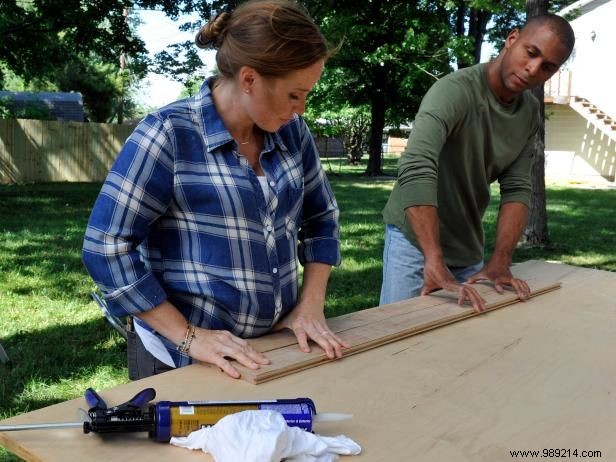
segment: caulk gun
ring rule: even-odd
[[[244,401],[184,401],[178,402],[162,401],[150,403],[157,395],[153,388],[144,389],[128,401],[112,408],[108,408],[105,402],[92,388],[88,388],[85,393],[86,402],[90,408],[87,412],[81,409],[83,421],[79,422],[70,422],[14,425],[0,425],[0,432],[31,429],[74,428],[82,427],[84,433],[113,433],[148,432],[149,437],[161,442],[168,442],[172,436],[186,436],[194,430],[213,425],[226,415],[247,410],[272,410],[280,412],[289,426],[295,426],[311,432],[313,422],[346,420],[352,416],[345,414],[317,414],[314,402],[308,398]]]

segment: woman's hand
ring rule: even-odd
[[[259,369],[261,365],[266,365],[271,363],[264,355],[253,348],[247,341],[232,334],[228,331],[220,330],[211,330],[199,328],[195,328],[195,336],[187,353],[192,357],[202,362],[213,364],[217,366],[225,373],[234,378],[238,378],[242,375],[231,363],[227,358],[234,359],[240,364],[251,369]]]
[[[279,330],[285,328],[292,330],[297,338],[300,349],[308,354],[311,350],[307,339],[311,339],[316,343],[324,350],[328,358],[332,359],[342,357],[342,348],[350,348],[351,346],[330,330],[325,319],[322,306],[301,301],[291,312],[274,327],[274,330]]]
[[[203,329],[195,326],[194,335],[186,354],[199,361],[216,365],[233,378],[239,378],[241,375],[237,369],[233,367],[227,358],[230,358],[251,369],[257,369],[262,365],[266,365],[271,362],[261,353],[255,350],[247,341],[232,334],[228,331]],[[178,346],[183,340],[186,333],[186,318],[167,300],[152,309],[136,315],[172,342]]]

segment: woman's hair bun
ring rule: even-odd
[[[201,27],[195,38],[196,45],[200,48],[211,48],[218,49],[222,45],[231,14],[224,12],[211,17],[208,23]]]

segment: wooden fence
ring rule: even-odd
[[[107,173],[126,139],[134,129],[134,125],[107,124],[16,119],[0,119],[0,183],[80,181],[86,182],[103,181]]]

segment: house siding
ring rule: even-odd
[[[567,105],[546,105],[545,143],[546,159],[546,178],[553,179],[605,180],[613,182],[615,178],[616,160],[616,142]]]
[[[571,22],[576,38],[576,46],[566,67],[572,71],[572,83],[571,94],[586,98],[602,110],[616,119],[616,86],[614,82],[616,78],[616,66],[614,60],[614,45],[616,41],[616,0],[612,0],[600,5]]]

